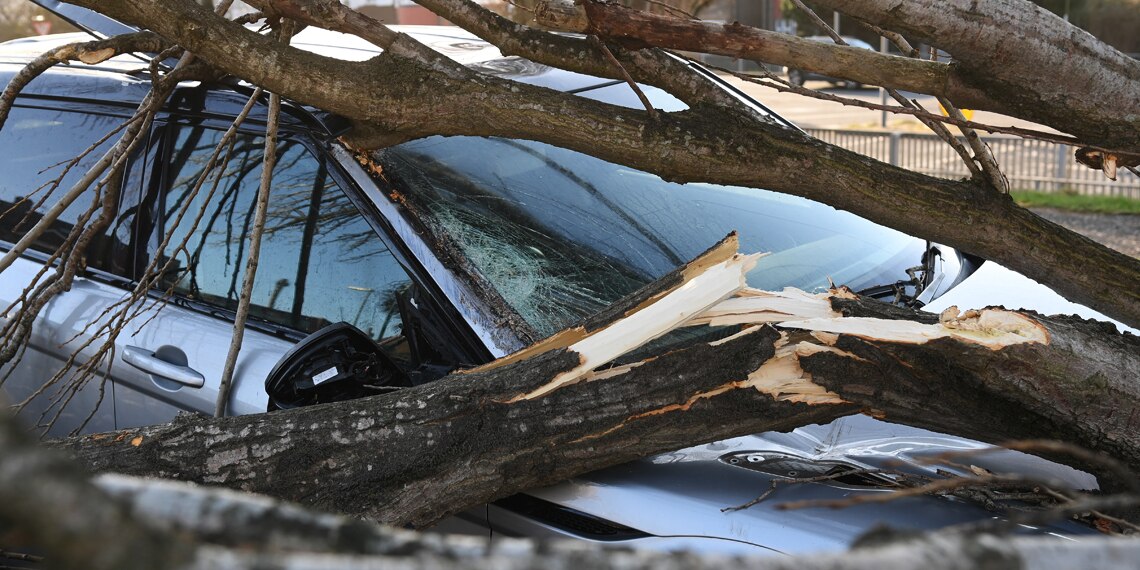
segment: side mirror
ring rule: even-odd
[[[265,389],[269,397],[268,411],[353,399],[410,386],[407,374],[364,333],[350,324],[344,322],[329,325],[309,335],[288,351],[274,367],[265,381]]]

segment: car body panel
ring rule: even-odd
[[[923,309],[932,312],[940,312],[951,306],[956,306],[961,309],[1000,306],[1010,309],[1028,309],[1044,314],[1074,314],[1084,318],[1113,323],[1122,332],[1140,334],[1140,330],[1127,326],[1083,305],[1071,302],[1047,287],[1017,272],[992,262],[986,262],[976,271],[944,295],[928,303]]]
[[[866,504],[839,509],[815,508],[779,510],[781,503],[809,500],[841,500],[864,494],[890,493],[888,487],[844,482],[779,485],[767,499],[742,511],[722,510],[741,505],[769,490],[773,480],[786,479],[791,473],[749,469],[755,457],[799,458],[811,463],[904,472],[934,477],[947,466],[923,461],[939,454],[992,449],[988,444],[852,415],[824,425],[805,426],[788,433],[769,432],[700,445],[593,472],[547,488],[531,490],[528,494],[604,519],[615,521],[656,536],[678,536],[698,527],[709,536],[790,554],[848,547],[867,530],[881,524],[900,530],[930,530],[973,523],[996,515],[981,516],[976,505],[947,497],[912,497],[881,504]],[[1073,488],[1096,488],[1094,476],[1023,453],[1003,450],[971,457],[971,464],[1025,474]],[[1061,522],[1039,531],[1071,537],[1092,533],[1086,526]],[[528,534],[533,521],[505,516],[496,521],[511,533]],[[728,463],[728,458],[741,458],[738,464]]]
[[[102,310],[119,299],[122,295],[114,287],[78,277],[71,291],[57,296],[41,312],[33,329],[28,347],[4,383],[4,397],[12,404],[19,404],[37,392],[40,383],[20,383],[20,377],[42,378],[43,372],[60,370],[71,351],[79,347],[88,338],[86,326],[96,318]],[[19,414],[31,424],[54,423],[44,433],[50,437],[64,437],[77,430],[94,431],[108,431],[116,429],[113,382],[104,382],[102,375],[87,381],[76,394],[68,394],[66,377],[59,383],[48,388],[29,402]],[[6,307],[18,299],[24,288],[19,284],[30,282],[32,276],[42,270],[43,263],[21,257],[0,275],[0,305]],[[80,352],[78,360],[84,362],[91,357],[92,349]]]

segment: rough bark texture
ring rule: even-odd
[[[82,1],[76,2],[157,31],[220,68],[296,100],[336,112],[370,125],[372,138],[358,142],[388,144],[431,134],[504,135],[544,141],[652,172],[676,181],[703,181],[767,188],[812,198],[900,230],[994,260],[1050,286],[1063,295],[1133,325],[1140,324],[1140,291],[1131,285],[1140,281],[1140,261],[1109,249],[1020,208],[1008,198],[974,183],[940,180],[882,164],[733,109],[700,104],[687,111],[665,114],[655,122],[642,111],[618,108],[476,73],[438,58],[426,59],[420,46],[404,35],[396,37],[385,54],[368,62],[355,63],[333,60],[293,49],[281,50],[270,40],[221,19],[192,2]],[[564,67],[577,69],[572,58],[562,59]],[[463,22],[491,37],[477,22]],[[435,0],[445,8],[457,3]],[[465,3],[466,10],[481,10]]]
[[[713,54],[796,68],[866,84],[888,86],[903,90],[944,96],[974,108],[1002,107],[999,102],[992,101],[982,92],[970,88],[954,75],[954,69],[948,64],[872,52],[859,48],[812,41],[792,35],[747,26],[734,22],[729,24],[683,19],[664,14],[654,14],[607,2],[591,2],[576,4],[571,0],[553,0],[540,3],[551,11],[535,14],[539,23],[552,29],[570,32],[592,33],[634,50],[657,47]],[[557,16],[571,12],[576,18]]]
[[[1118,51],[1050,12],[1025,0],[821,0],[818,4],[904,34],[908,38],[937,46],[953,55],[962,81],[1004,104],[1001,112],[1055,127],[1090,143],[1135,152],[1140,146],[1140,62]],[[1046,71],[1050,80],[1042,80]]]
[[[853,356],[824,352],[800,358],[801,367],[819,384],[847,399],[884,412],[889,420],[989,441],[1031,438],[1059,439],[1097,450],[1128,464],[1135,473],[1140,472],[1140,410],[1140,388],[1136,381],[1140,365],[1140,337],[1117,334],[1112,326],[1075,317],[1030,315],[1048,330],[1049,344],[1025,343],[997,350],[942,338],[923,344],[882,343],[852,335],[841,335],[833,346]],[[1137,480],[1121,480],[1098,465],[1080,466],[1101,476],[1106,490],[1136,490]]]
[[[94,532],[79,536],[60,551],[51,551],[45,563],[57,567],[80,567],[90,570],[130,568],[376,568],[441,569],[604,568],[678,570],[754,568],[760,570],[851,570],[1008,568],[1113,570],[1130,565],[1140,554],[1140,540],[1105,537],[1086,538],[1079,542],[1058,541],[1051,538],[948,534],[920,537],[883,538],[847,553],[810,556],[745,559],[607,548],[581,542],[500,540],[490,549],[480,537],[425,535],[307,510],[267,498],[171,482],[100,476],[93,485],[74,476],[73,495],[82,498],[75,509],[60,512],[57,505],[44,505],[44,518],[25,528],[41,547],[61,528],[61,518],[90,531],[101,522],[93,515],[109,507],[130,514],[130,523],[148,528],[152,542],[143,545],[121,534],[97,543]],[[0,487],[0,513],[7,513],[12,488]],[[100,556],[68,558],[68,552],[80,552],[89,547],[101,552]],[[13,451],[8,440],[0,440],[0,450],[7,454]],[[159,554],[142,559],[139,548]],[[122,528],[105,527],[111,533]],[[32,452],[43,457],[42,448]]]
[[[857,300],[836,299],[835,309],[847,316],[785,323],[782,331],[765,325],[713,344],[698,342],[628,367],[539,391],[584,358],[563,346],[390,395],[263,415],[220,419],[184,417],[174,423],[60,442],[93,469],[179,478],[264,493],[381,521],[420,527],[467,507],[583,472],[685,445],[828,420],[861,409],[899,422],[990,440],[1050,436],[1101,451],[1140,471],[1140,445],[1134,403],[1140,399],[1140,340],[1078,319],[990,312],[975,318],[918,325],[904,312],[883,313]],[[75,2],[145,26],[218,67],[285,96],[348,116],[364,127],[355,140],[385,145],[431,134],[507,135],[550,142],[683,181],[707,181],[771,188],[820,200],[879,222],[1001,262],[1131,324],[1140,324],[1140,263],[1042,220],[977,184],[938,180],[889,167],[822,143],[743,111],[662,52],[616,52],[635,78],[675,91],[692,109],[651,119],[641,110],[620,109],[479,74],[425,52],[423,46],[318,0],[265,0],[257,4],[369,37],[387,49],[373,61],[348,64],[289,49],[216,17],[191,1],[81,0]],[[1077,36],[1063,45],[1087,74],[1072,71],[1087,91],[1067,91],[1065,102],[1017,74],[1042,70],[1048,59],[1021,59],[1005,44],[986,57],[979,39],[995,32],[1028,42],[1052,42],[1068,30],[1047,19],[1001,19],[1015,4],[1006,0],[949,3],[950,20],[890,19],[909,10],[935,11],[928,1],[889,2],[891,10],[863,16],[923,38],[943,22],[964,20],[963,33],[935,44],[952,50],[962,63],[947,69],[947,89],[981,86],[1007,103],[1007,111],[1051,123],[1100,145],[1135,147],[1135,66]],[[33,525],[47,548],[81,545],[65,563],[118,568],[116,556],[130,556],[144,567],[190,566],[359,565],[369,561],[319,553],[300,556],[186,545],[158,529],[146,528],[53,460],[41,460],[6,432],[0,434],[0,523]],[[1107,567],[1136,557],[1136,542],[1058,546],[1033,540],[949,536],[813,561],[772,562],[770,567],[1019,567]],[[513,53],[595,75],[621,76],[588,42],[506,24],[468,1],[424,0]],[[518,557],[466,557],[451,550],[438,557],[428,542],[395,549],[427,552],[420,561],[433,567],[488,566],[738,567],[740,563],[624,553],[529,551]],[[604,329],[674,284],[660,282],[582,329]],[[386,531],[347,524],[328,540],[379,541]],[[1124,98],[1115,117],[1067,100],[1096,88],[1093,106]],[[54,513],[81,512],[80,523],[53,535]],[[988,329],[983,317],[1009,318],[1030,331]],[[820,57],[793,43],[783,47],[791,59]],[[868,0],[843,4],[854,13],[885,3]],[[1070,129],[1069,115],[1102,127]],[[1136,478],[1126,475],[1109,486],[1134,487]],[[556,46],[583,48],[576,56],[559,52]],[[1111,477],[1095,465],[1077,466]]]
[[[8,548],[15,545],[32,543],[53,556],[52,564],[59,568],[115,568],[143,570],[164,567],[169,560],[181,558],[187,551],[179,541],[165,541],[163,535],[134,519],[122,504],[112,501],[92,486],[83,472],[62,454],[46,450],[25,432],[10,415],[0,413],[0,546]]]
[[[1067,318],[1045,318],[994,310],[932,326],[907,321],[844,317],[788,322],[784,334],[766,325],[721,342],[699,343],[648,360],[619,373],[561,386],[539,397],[523,398],[579,364],[581,356],[561,348],[480,372],[455,374],[441,381],[390,395],[262,415],[221,419],[183,418],[172,424],[83,437],[62,443],[92,469],[181,479],[260,492],[335,511],[363,515],[388,523],[423,526],[464,508],[583,472],[684,445],[829,420],[862,408],[895,421],[995,441],[1031,437],[1059,438],[1106,453],[1140,471],[1140,438],[1132,405],[1140,399],[1140,389],[1133,380],[1140,371],[1140,340],[1098,324]],[[993,318],[1015,324],[991,326]],[[1105,475],[1097,466],[1077,466]],[[1110,487],[1135,485],[1117,480]]]
[[[560,30],[597,34],[633,48],[659,47],[730,56],[799,68],[834,77],[944,97],[962,108],[987,110],[1036,121],[1073,134],[1089,144],[1135,151],[1140,143],[1140,63],[1101,42],[1044,9],[1025,1],[989,0],[984,2],[913,0],[900,2],[892,0],[824,1],[818,3],[948,51],[957,63],[939,63],[811,41],[735,23],[725,25],[653,14],[602,1],[547,0],[554,15],[573,11],[579,18],[539,19],[541,23]],[[1058,81],[1041,82],[1040,69],[1050,69]]]
[[[680,442],[710,441],[769,429],[784,430],[845,415],[858,408],[847,404],[811,406],[782,401],[754,390],[731,390],[715,395],[714,390],[745,379],[771,355],[776,333],[772,330],[718,346],[700,345],[662,357],[623,374],[620,380],[587,382],[565,387],[541,399],[504,403],[518,395],[535,389],[577,364],[579,356],[559,350],[487,372],[459,375],[391,395],[268,414],[212,420],[185,417],[171,424],[74,439],[65,445],[84,463],[96,470],[181,479],[259,492],[337,512],[363,515],[388,524],[426,526],[449,514],[526,489],[558,482],[576,474],[676,448]],[[690,401],[698,403],[687,410],[669,411]]]

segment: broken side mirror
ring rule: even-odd
[[[283,356],[270,373],[265,382],[265,389],[269,397],[268,411],[353,399],[390,391],[410,385],[407,375],[372,339],[351,324],[341,322],[326,326],[303,339]]]

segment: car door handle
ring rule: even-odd
[[[161,359],[152,352],[144,348],[132,346],[126,346],[123,353],[123,360],[134,367],[154,375],[191,387],[198,388],[204,386],[204,375],[191,368],[171,363]]]

